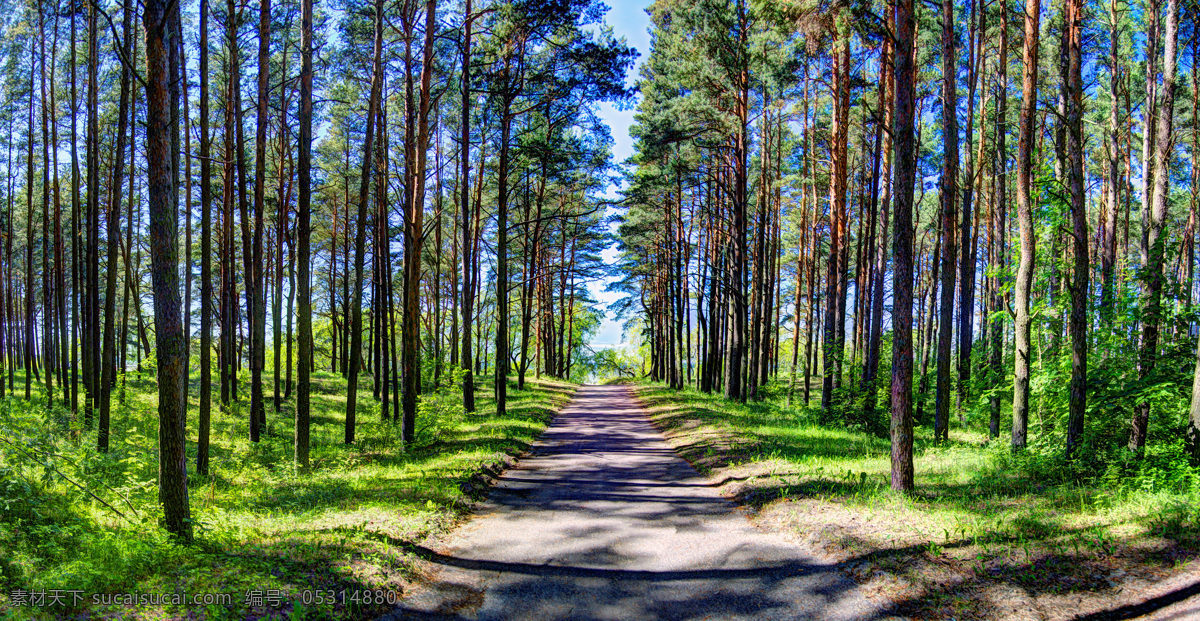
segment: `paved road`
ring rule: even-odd
[[[438,569],[432,583],[411,593],[390,618],[549,619],[810,619],[845,621],[876,618],[876,609],[834,567],[816,562],[780,538],[756,528],[670,448],[623,386],[586,386],[533,446],[532,455],[504,475],[473,519],[455,532],[440,549],[419,551]]]

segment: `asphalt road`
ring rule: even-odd
[[[384,618],[551,619],[802,619],[841,621],[879,618],[879,610],[831,565],[819,563],[780,537],[757,528],[671,449],[624,386],[585,386],[546,431],[528,456],[502,477],[476,515],[436,550],[417,550],[434,569],[430,583],[409,593],[400,608]]]

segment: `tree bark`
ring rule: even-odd
[[[981,10],[976,0],[972,0],[970,34],[968,41],[968,58],[969,76],[967,105],[968,109],[966,126],[967,152],[962,191],[962,208],[960,236],[961,249],[958,308],[959,316],[958,378],[956,402],[960,420],[968,395],[971,371],[974,322],[976,251],[977,229],[973,235],[972,221],[976,190],[976,152],[974,143],[975,129],[976,94],[983,62],[983,41],[986,30],[986,10]],[[983,125],[981,121],[979,133],[980,149],[978,153],[982,158],[982,144],[984,140]]]
[[[1197,345],[1197,363],[1194,375],[1192,395],[1186,437],[1188,450],[1194,463],[1200,462],[1200,343]],[[1193,107],[1192,124],[1192,158],[1193,156],[1191,199],[1193,212],[1200,211],[1200,167],[1195,164],[1196,158],[1200,157],[1200,116]],[[1200,64],[1194,61],[1200,57],[1200,37],[1192,37],[1192,66],[1193,102],[1200,102]],[[1189,298],[1192,292],[1188,290]]]
[[[884,280],[888,262],[887,243],[889,236],[890,205],[892,198],[892,155],[893,135],[891,130],[894,112],[894,70],[895,66],[893,44],[891,40],[884,40],[880,61],[880,106],[883,117],[877,120],[883,141],[880,153],[884,159],[882,170],[884,187],[882,201],[881,227],[872,278],[873,285],[870,294],[870,311],[867,350],[864,367],[862,387],[866,397],[865,407],[867,420],[874,418],[877,395],[876,380],[879,365],[883,326],[882,321],[884,301]],[[879,173],[877,168],[876,178],[878,183]]]
[[[850,66],[849,33],[840,34],[833,53],[833,107],[831,156],[832,164],[830,183],[830,250],[827,266],[826,289],[827,308],[824,325],[822,410],[828,413],[833,404],[833,397],[836,381],[840,376],[844,352],[843,339],[839,326],[843,326],[844,300],[843,275],[845,268],[842,259],[847,242],[846,237],[849,118]]]
[[[98,91],[98,72],[99,58],[97,13],[101,10],[92,2],[89,6],[89,45],[87,111],[88,120],[87,137],[88,146],[87,161],[87,183],[86,270],[82,324],[84,337],[81,346],[85,391],[85,427],[90,428],[97,397],[99,356],[100,350],[98,322],[99,294],[98,289],[99,267],[98,243],[100,188],[100,145]]]
[[[1000,4],[1000,38],[999,61],[997,68],[999,91],[997,98],[994,164],[997,189],[994,208],[999,213],[993,217],[994,227],[989,239],[998,233],[999,239],[993,257],[998,263],[998,268],[1003,269],[1006,262],[1007,248],[1008,161],[1006,148],[1008,105],[1008,47],[1009,15],[1006,4]],[[1005,375],[1003,345],[1004,323],[999,314],[1005,307],[999,270],[994,268],[992,280],[992,308],[990,359],[990,377],[993,386],[1000,384]],[[996,393],[990,402],[989,438],[999,438],[1001,399]]]

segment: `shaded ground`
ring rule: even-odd
[[[754,526],[670,448],[623,386],[590,386],[582,389],[536,444],[532,456],[505,474],[475,517],[434,550],[418,547],[414,552],[424,559],[429,584],[410,593],[390,618],[557,619],[879,619],[878,610],[838,568],[805,555],[800,548]]]
[[[892,613],[911,619],[1090,621],[1125,619],[1200,620],[1200,542],[1191,507],[1145,499],[1128,505],[1083,487],[1047,487],[992,466],[978,443],[963,435],[943,449],[918,438],[918,488],[914,496],[898,496],[886,490],[887,442],[872,435],[829,429],[771,403],[731,404],[716,397],[639,385],[636,394],[673,446],[759,525],[797,541],[862,585],[869,594],[893,600]]]

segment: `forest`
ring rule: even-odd
[[[948,440],[951,427],[982,428],[1014,450],[1057,454],[1080,472],[1100,476],[1111,463],[1149,459],[1195,481],[1187,465],[1200,459],[1200,368],[1195,273],[1200,177],[1198,4],[1178,0],[1137,2],[906,2],[890,3],[653,3],[653,46],[640,72],[635,155],[620,233],[622,311],[640,334],[646,374],[675,388],[690,386],[743,402],[779,396],[818,407],[823,422],[891,436],[891,487],[913,490],[913,426],[931,426],[935,440]]]
[[[582,383],[625,377],[654,403],[699,399],[721,413],[754,412],[852,434],[884,452],[892,492],[937,500],[923,482],[922,456],[970,445],[1037,484],[1158,493],[1183,507],[1200,493],[1200,308],[1195,307],[1199,213],[1200,5],[1193,0],[863,0],[656,0],[647,6],[651,46],[639,54],[610,25],[622,17],[597,0],[384,0],[213,1],[6,0],[0,13],[0,161],[0,495],[1,587],[38,583],[103,591],[168,581],[163,556],[183,567],[191,590],[253,584],[386,586],[411,579],[399,547],[462,519],[480,486],[524,451]],[[634,110],[634,156],[617,162],[603,106]],[[608,312],[624,321],[626,347],[593,346]],[[334,610],[346,618],[386,610],[379,601]],[[598,282],[620,298],[607,308],[593,292]],[[1175,526],[1192,533],[1200,516],[1185,510]]]

